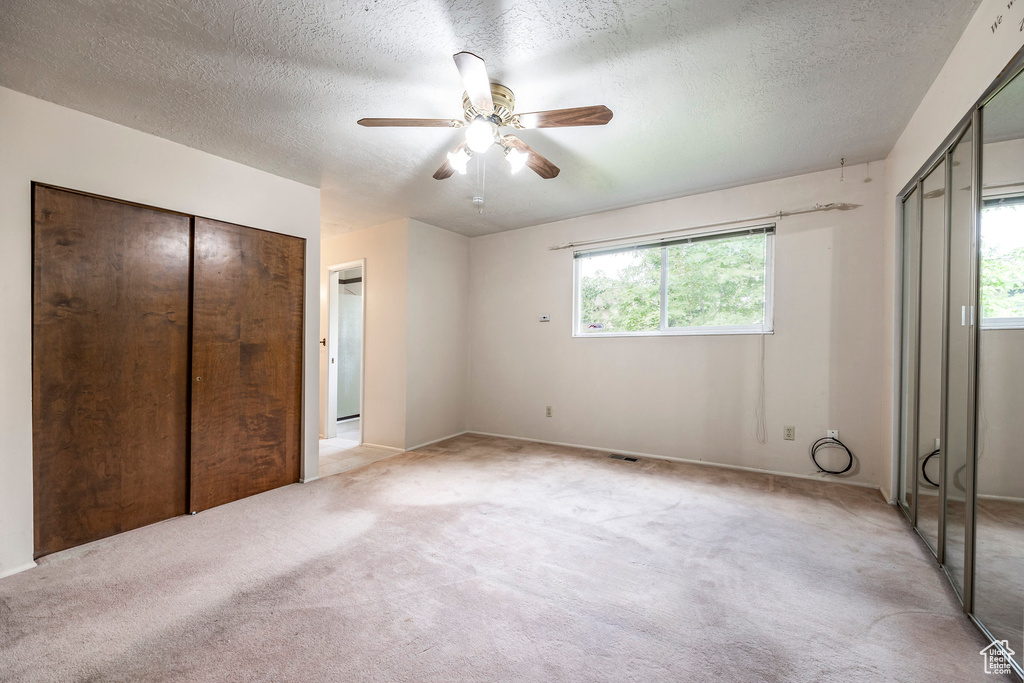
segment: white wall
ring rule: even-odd
[[[466,430],[469,341],[468,318],[470,253],[470,239],[464,236],[410,219],[409,225],[408,334],[408,365],[406,447],[410,449]]]
[[[0,292],[0,315],[5,323],[0,329],[0,515],[0,576],[31,566],[33,550],[31,364],[31,181],[36,181],[303,237],[306,241],[306,312],[304,346],[304,475],[317,470],[318,379],[315,358],[319,320],[316,299],[319,276],[319,190],[0,87]]]
[[[327,321],[327,270],[332,266],[365,258],[366,332],[363,422],[364,442],[406,450],[465,431],[468,366],[468,319],[469,238],[407,218],[377,227],[333,237],[323,242],[323,293],[322,306],[325,334]],[[325,352],[320,367],[326,391],[327,364]]]
[[[884,164],[878,163],[847,168],[845,183],[837,170],[656,203],[472,239],[471,244],[471,328],[470,430],[711,462],[816,477],[808,452],[809,443],[833,427],[858,456],[859,466],[848,480],[877,486],[883,452],[881,359],[886,341],[881,316]],[[775,334],[766,338],[768,443],[761,446],[755,439],[760,337],[756,336],[708,336],[574,339],[571,334],[573,251],[550,251],[549,246],[566,242],[679,228],[831,202],[848,202],[863,205],[856,210],[809,214],[780,220],[777,224],[775,282]],[[783,425],[796,425],[797,441],[782,440]],[[551,323],[538,323],[539,314],[550,314]],[[546,405],[553,405],[553,418],[543,416]]]
[[[344,234],[323,241],[321,272],[318,279],[321,283],[321,337],[327,337],[328,313],[328,268],[365,258],[366,266],[364,273],[365,336],[364,359],[364,404],[361,412],[364,443],[406,449],[406,408],[408,269],[409,239],[407,218],[373,228]],[[321,346],[320,374],[324,393],[330,390],[327,378],[327,349]],[[324,415],[320,415],[320,431],[325,434]]]
[[[1018,2],[1007,10],[1007,0],[983,0],[977,11],[888,157],[887,165],[885,213],[883,292],[885,335],[888,341],[883,361],[885,394],[882,417],[886,440],[886,462],[890,471],[879,480],[883,493],[891,500],[895,479],[898,450],[894,432],[898,417],[896,413],[894,371],[898,350],[894,315],[897,290],[896,211],[897,195],[944,140],[1024,44],[1024,34],[1018,27],[1024,19],[1024,3]],[[999,15],[1004,16],[1003,22],[994,33],[990,27]]]

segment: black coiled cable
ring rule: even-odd
[[[852,453],[842,442],[835,438],[831,437],[823,437],[814,442],[810,449],[810,453],[812,460],[816,466],[821,472],[834,475],[844,474],[852,468],[854,460]],[[843,470],[834,471],[826,469],[819,464],[816,458],[817,451],[821,448],[830,447],[837,447],[844,449],[849,459],[847,466]]]
[[[926,466],[929,460],[940,453],[940,449],[936,449],[923,459],[921,467],[923,478],[931,485],[937,488],[939,487],[939,484],[930,479],[928,475],[926,470]]]

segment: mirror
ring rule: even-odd
[[[901,348],[900,464],[898,502],[913,522],[915,494],[914,479],[917,471],[916,418],[917,372],[917,355],[918,333],[917,329],[921,226],[920,221],[920,191],[916,188],[907,195],[903,205],[903,254]]]
[[[972,124],[951,150],[949,175],[950,183],[947,268],[948,305],[946,347],[946,408],[942,454],[944,473],[942,497],[945,501],[944,531],[942,535],[944,546],[943,561],[953,585],[962,598],[964,591],[968,454],[971,449],[970,437],[974,416],[971,358],[975,325],[972,303],[972,277],[974,270],[973,202],[974,186],[974,132]]]
[[[979,306],[981,327],[978,342],[978,398],[976,436],[977,480],[973,615],[998,639],[1007,640],[1019,664],[1024,659],[1024,421],[1021,410],[1024,405],[1024,76],[1018,75],[982,108],[982,204],[980,214]]]
[[[939,448],[942,423],[943,324],[945,269],[945,187],[946,165],[944,159],[923,180],[918,324],[919,323],[916,439],[917,447],[917,525],[919,531],[934,553],[938,547],[940,488],[943,455]]]

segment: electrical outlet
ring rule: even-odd
[[[935,438],[934,443],[935,450],[939,450],[940,448],[940,444],[941,442],[939,438]]]
[[[550,322],[550,316],[546,314],[543,314],[539,316],[539,322]]]
[[[795,440],[795,426],[784,426],[784,440]]]
[[[545,411],[545,416],[549,418],[553,417],[552,416],[552,406],[546,406]]]
[[[829,429],[831,430],[827,430],[827,436],[828,438],[837,439],[839,438],[839,430],[833,429]]]

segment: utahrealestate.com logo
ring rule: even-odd
[[[980,653],[984,658],[984,672],[987,674],[995,674],[1002,675],[1011,674],[1013,670],[1011,663],[1011,659],[1016,653],[1011,650],[1006,640],[996,641],[980,651]]]

